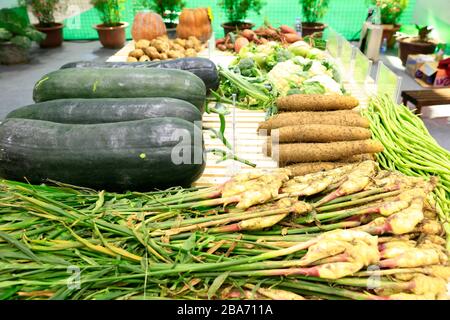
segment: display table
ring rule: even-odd
[[[267,141],[267,137],[258,134],[257,129],[259,123],[264,121],[266,116],[265,112],[257,110],[244,110],[228,105],[230,114],[226,116],[226,126],[225,137],[230,143],[235,145],[235,154],[239,157],[255,164],[257,169],[264,170],[272,169],[278,167],[277,162],[263,154],[263,146]],[[238,172],[245,172],[254,168],[236,161],[230,160],[219,162],[219,157],[211,153],[207,153],[207,165],[202,176],[194,185],[197,186],[207,186],[220,184],[225,182],[232,176]],[[364,85],[355,83],[348,73],[342,71],[343,83],[347,91],[360,101],[359,108],[366,108],[370,92],[375,92],[373,87],[375,82],[371,79]],[[220,126],[220,119],[216,113],[209,114],[205,113],[203,117],[204,137],[206,150],[215,149],[227,150],[223,144],[208,128],[219,130]],[[209,58],[219,67],[227,68],[229,64],[235,57],[230,53],[217,50],[210,51],[206,49],[199,53],[199,57]],[[106,61],[110,62],[126,62],[129,53],[134,49],[134,41],[130,41],[120,50]]]
[[[450,104],[450,88],[441,88],[443,89],[420,90],[402,91],[402,96],[403,102],[406,106],[409,101],[414,105],[415,105],[417,114],[421,114],[422,107],[438,105],[446,105]]]

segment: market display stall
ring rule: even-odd
[[[1,180],[0,227],[0,297],[6,299],[330,299],[386,300],[409,299],[448,299],[450,231],[450,153],[435,142],[419,118],[407,108],[396,103],[396,80],[380,68],[378,84],[367,78],[371,64],[358,54],[348,60],[337,51],[338,37],[329,43],[327,51],[313,40],[288,42],[292,29],[267,27],[280,41],[252,42],[259,33],[237,32],[232,53],[196,47],[194,38],[171,42],[167,38],[135,39],[104,64],[77,62],[43,76],[34,89],[35,104],[13,111],[0,126],[0,174],[10,180]],[[67,286],[67,268],[75,266],[82,276],[79,281]],[[176,58],[175,50],[186,56]],[[349,46],[341,42],[339,48]]]

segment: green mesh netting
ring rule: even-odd
[[[350,40],[357,39],[362,25],[367,15],[367,9],[366,0],[332,0],[330,6],[329,11],[322,21]],[[266,17],[275,26],[282,24],[294,25],[295,19],[301,11],[301,7],[298,0],[266,0],[267,4],[262,10],[260,16],[250,12],[248,18],[258,26],[262,24]],[[90,9],[65,20],[65,25],[64,36],[66,40],[75,40],[98,39],[96,31],[91,27],[101,22],[95,9]],[[186,0],[187,7],[211,7],[214,15],[213,27],[215,32],[216,38],[223,36],[223,29],[219,25],[227,19],[222,9],[218,5],[219,0]],[[123,20],[132,24],[134,14],[141,9],[138,0],[127,0],[126,6],[123,16]],[[410,0],[410,4],[403,14],[400,23],[403,24],[411,24],[413,20],[412,14],[417,0]],[[130,38],[130,26],[127,30],[127,37]]]

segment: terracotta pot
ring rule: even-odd
[[[312,34],[316,33],[315,37],[318,38],[322,38],[323,34],[323,32],[327,27],[328,26],[322,23],[318,23],[313,22],[309,23],[307,22],[303,22],[302,25],[302,35],[303,37],[307,36],[311,36]]]
[[[433,41],[423,42],[419,42],[417,38],[412,37],[408,37],[404,38],[401,38],[397,40],[399,43],[399,56],[403,64],[405,67],[408,55],[415,54],[430,54],[434,53],[437,45],[437,43]]]
[[[38,24],[34,25],[37,30],[41,32],[46,34],[46,38],[41,42],[39,44],[41,48],[53,48],[61,46],[63,42],[63,31],[64,25],[61,23],[56,23],[52,26],[48,27],[43,27]]]
[[[98,33],[100,42],[105,48],[109,48],[113,49],[122,48],[126,41],[125,29],[130,25],[126,22],[121,22],[120,25],[112,27],[105,26],[104,24],[101,24],[94,26]]]
[[[387,24],[383,25],[382,26],[383,30],[382,39],[386,38],[387,40],[387,45],[390,49],[394,47],[396,42],[395,33],[399,31],[401,27],[401,25]]]
[[[255,26],[253,23],[241,22],[226,22],[228,23],[223,23],[221,26],[223,27],[225,36],[229,33],[237,30],[241,31],[242,30],[249,29],[253,29],[254,25]]]
[[[25,63],[29,62],[29,51],[28,49],[24,49],[10,42],[6,42],[2,43],[0,41],[0,64],[3,64],[8,65]]]

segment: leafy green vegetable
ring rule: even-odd
[[[280,47],[275,47],[275,49],[273,53],[269,55],[267,59],[266,58],[266,63],[268,71],[269,71],[276,65],[281,62],[283,62],[293,58],[294,55],[288,50]]]
[[[40,42],[44,40],[46,36],[45,34],[33,28],[27,28],[25,32],[25,36],[26,36],[31,40],[36,42]]]
[[[13,34],[9,31],[3,28],[0,28],[0,41],[6,41],[10,40],[13,36]]]
[[[261,73],[257,68],[255,61],[251,58],[245,58],[240,60],[237,66],[238,67],[241,74],[242,75],[248,77],[257,77],[261,76]]]
[[[307,82],[303,83],[301,89],[300,88],[300,93],[305,94],[325,94],[326,92],[326,88],[321,84],[318,82],[315,81],[311,82]]]
[[[28,38],[25,36],[16,36],[11,39],[11,43],[12,43],[24,49],[27,49],[31,47],[32,41]]]
[[[15,44],[22,48],[26,49],[31,46],[31,41],[41,42],[45,38],[45,34],[41,33],[31,26],[24,16],[22,16],[13,10],[6,8],[0,10],[0,41],[10,41]]]

